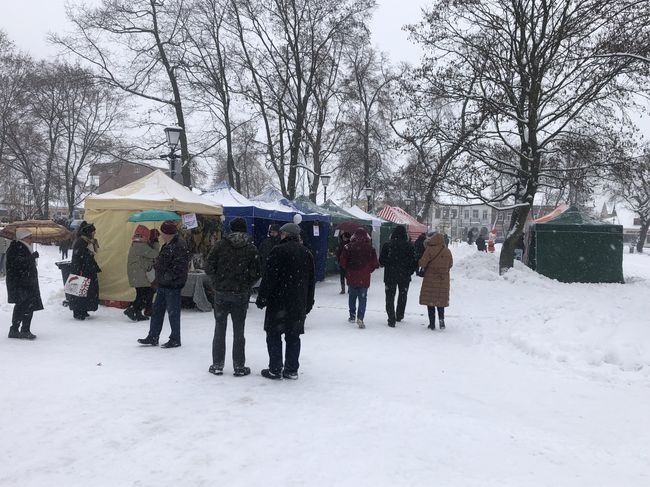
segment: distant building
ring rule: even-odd
[[[90,174],[94,193],[101,194],[124,186],[151,173],[159,168],[145,164],[130,162],[114,162],[110,163],[95,164],[92,168]]]

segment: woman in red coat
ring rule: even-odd
[[[359,328],[365,328],[364,319],[367,300],[367,292],[370,285],[370,276],[373,271],[379,267],[377,255],[375,250],[372,246],[370,238],[365,229],[359,228],[354,233],[349,244],[345,245],[341,254],[340,261],[340,265],[345,269],[347,282],[349,290],[349,322],[356,322]]]

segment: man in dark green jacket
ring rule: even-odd
[[[230,314],[233,324],[233,347],[232,352],[234,376],[244,376],[250,374],[250,368],[245,366],[245,344],[244,327],[252,287],[260,276],[260,258],[257,250],[248,234],[245,219],[236,217],[230,224],[231,233],[215,244],[207,258],[206,272],[211,278],[214,291],[214,303],[215,329],[212,348],[213,362],[208,372],[222,376],[225,359],[225,339],[228,315]]]

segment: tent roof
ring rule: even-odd
[[[602,221],[584,212],[576,206],[569,207],[566,207],[561,211],[551,217],[557,209],[549,214],[534,221],[535,224],[563,225],[580,226],[621,226]]]
[[[294,201],[295,206],[303,211],[323,214],[324,215],[328,215],[334,223],[352,222],[361,225],[366,225],[371,226],[371,221],[363,221],[341,209],[333,203],[320,206],[313,202],[306,196],[298,196]]]
[[[548,214],[544,215],[533,221],[533,223],[544,223],[554,219],[555,218],[560,215],[567,210],[569,206],[563,203],[562,203]]]
[[[189,189],[174,181],[161,171],[157,170],[146,176],[115,190],[101,194],[87,197],[85,201],[85,209],[90,210],[131,210],[160,209],[210,215],[219,215],[223,214],[222,206],[194,193]]]
[[[377,215],[392,222],[405,225],[407,229],[407,232],[411,238],[417,238],[422,233],[427,233],[427,226],[419,222],[404,210],[398,207],[392,207],[387,205]]]
[[[238,192],[225,181],[222,181],[209,190],[203,193],[202,196],[210,200],[218,203],[225,207],[252,207],[256,204]]]
[[[363,217],[359,217],[354,215],[338,205],[331,200],[329,200],[320,206],[328,211],[333,212],[336,216],[349,221],[356,221],[365,225],[372,226],[373,222],[371,218]]]
[[[375,226],[379,225],[388,224],[394,224],[394,222],[389,221],[379,217],[366,212],[362,209],[355,205],[344,210],[349,213],[358,218],[371,220]]]

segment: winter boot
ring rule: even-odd
[[[356,319],[356,316],[351,314],[348,319],[348,322],[353,323],[355,323]]]
[[[8,334],[8,338],[17,338],[15,339],[21,338],[20,335],[19,328],[20,324],[19,323],[11,326]]]
[[[161,348],[169,349],[170,348],[176,348],[181,347],[181,343],[178,341],[171,339],[170,338],[167,342],[162,345],[161,344]]]
[[[282,376],[283,378],[293,380],[297,380],[298,378],[298,374],[299,373],[290,371],[284,370],[283,369]]]
[[[147,345],[158,346],[159,341],[158,337],[154,337],[148,336],[146,338],[136,340],[142,345]]]
[[[280,380],[282,379],[282,375],[278,372],[274,372],[269,369],[264,369],[260,372],[262,376],[268,379],[276,380]]]
[[[433,324],[429,324],[428,327],[428,329],[433,330],[435,330],[435,324],[431,323]]]
[[[149,318],[145,316],[140,312],[141,313],[136,313],[136,321],[148,321],[149,319]]]
[[[223,375],[223,366],[219,366],[219,365],[214,364],[209,367],[209,373],[216,375]]]
[[[130,306],[126,308],[123,313],[132,321],[137,321],[137,313],[132,306]]]
[[[361,318],[357,319],[357,324],[359,329],[364,329],[365,327],[365,325],[363,319],[359,319]]]
[[[440,330],[445,330],[445,323],[444,319],[440,319],[439,322],[439,326]]]
[[[252,372],[251,371],[249,367],[244,366],[242,367],[238,367],[234,369],[234,373],[232,374],[236,377],[239,377],[248,375]]]
[[[30,330],[30,324],[28,323],[23,323],[21,329],[19,338],[23,339],[32,340],[37,339],[36,335],[32,334]]]

